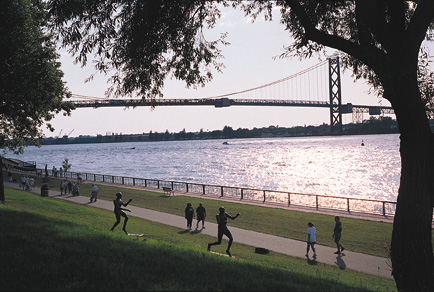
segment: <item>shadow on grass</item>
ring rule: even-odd
[[[41,215],[12,210],[3,210],[0,214],[0,237],[3,247],[0,251],[0,257],[3,263],[0,267],[1,281],[0,290],[53,290],[60,291],[83,290],[100,290],[113,291],[130,290],[226,290],[253,291],[262,290],[285,291],[291,290],[330,291],[370,291],[363,287],[344,285],[334,280],[316,278],[292,271],[283,270],[278,268],[269,268],[226,257],[217,257],[210,254],[185,248],[181,249],[169,244],[152,240],[141,241],[132,241],[127,237],[92,227],[92,222],[85,226],[68,221],[51,219]]]

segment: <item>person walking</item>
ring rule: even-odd
[[[64,193],[64,187],[65,185],[63,180],[62,182],[61,180],[60,184],[59,188],[60,186],[60,192],[62,196]],[[66,195],[66,191],[65,189],[65,193]]]
[[[230,252],[230,249],[233,242],[233,238],[231,233],[227,227],[227,219],[229,218],[233,220],[237,218],[240,214],[241,213],[237,213],[237,215],[233,217],[229,214],[225,212],[225,208],[223,206],[219,208],[219,214],[216,215],[217,222],[218,226],[218,239],[216,242],[212,243],[208,243],[208,246],[207,251],[210,251],[212,245],[219,245],[221,244],[223,235],[227,236],[229,240],[226,252],[231,258],[232,256]]]
[[[22,187],[22,190],[25,190],[26,184],[26,179],[24,175],[22,175],[21,178],[21,182],[20,186]]]
[[[337,251],[333,254],[338,254],[342,253],[345,248],[340,244],[340,240],[342,235],[342,223],[339,216],[335,216],[335,223],[333,237],[335,242],[337,246]]]
[[[206,215],[206,210],[203,206],[202,203],[199,203],[199,205],[196,209],[197,220],[197,224],[196,229],[198,229],[199,225],[199,224],[202,220],[202,229],[205,229],[204,222]]]
[[[92,201],[96,202],[97,200],[98,189],[97,185],[93,184],[92,183],[91,195],[90,202],[94,202]]]
[[[73,187],[73,183],[70,181],[68,181],[67,184],[68,194],[71,194]]]
[[[192,229],[192,223],[194,216],[194,210],[191,203],[188,203],[185,209],[185,218],[187,221],[187,229],[190,230]]]
[[[77,196],[81,195],[79,193],[79,188],[77,184],[75,183],[73,185],[72,194],[73,196]]]
[[[317,256],[315,247],[316,241],[316,228],[315,228],[313,223],[312,222],[308,222],[308,228],[306,242],[307,240],[307,246],[306,257],[308,257],[310,248],[311,246],[313,253],[313,257],[316,258]]]
[[[117,194],[116,192],[116,198],[117,199],[113,200],[114,206],[114,212],[116,217],[116,221],[110,230],[111,231],[113,231],[115,227],[119,224],[121,220],[121,216],[125,218],[124,220],[124,224],[122,229],[128,236],[128,232],[126,230],[126,226],[129,218],[125,212],[124,211],[132,212],[128,209],[122,207],[127,207],[127,206],[132,200],[131,198],[127,203],[123,203],[122,198],[123,195],[122,192],[118,192]]]

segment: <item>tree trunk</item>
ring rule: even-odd
[[[401,92],[399,98],[392,102],[400,129],[401,178],[393,227],[391,248],[392,272],[399,291],[434,291],[434,262],[432,240],[432,227],[434,192],[434,145],[433,138],[423,106],[418,98],[413,97],[407,81],[407,88],[402,87],[394,93]]]
[[[4,204],[5,202],[5,194],[4,189],[3,166],[3,160],[1,156],[0,157],[1,172],[0,175],[0,203]]]

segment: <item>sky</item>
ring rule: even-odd
[[[94,109],[90,108],[81,108],[74,110],[70,116],[58,115],[50,122],[56,130],[52,133],[43,126],[42,130],[47,137],[62,135],[77,137],[81,135],[132,134],[168,131],[172,133],[184,130],[191,132],[221,130],[228,125],[235,130],[239,128],[253,129],[272,126],[287,127],[310,125],[320,125],[324,123],[330,124],[329,110],[325,108],[277,107],[247,107],[235,106],[224,108],[216,108],[212,106],[165,106],[152,109],[148,107],[125,108],[111,107]],[[220,95],[252,88],[281,79],[308,68],[320,62],[317,56],[306,60],[274,58],[282,53],[284,47],[292,43],[290,34],[284,30],[284,26],[279,21],[279,11],[275,11],[271,22],[258,19],[253,23],[243,15],[241,11],[229,8],[223,10],[223,16],[217,23],[216,27],[205,34],[208,40],[216,39],[221,33],[228,32],[227,40],[231,45],[220,47],[225,58],[221,60],[225,66],[222,73],[213,70],[213,80],[202,88],[194,89],[187,89],[184,82],[167,78],[163,92],[165,98],[200,98]],[[73,64],[73,58],[63,49],[59,49],[66,87],[74,94],[103,98],[108,87],[107,81],[108,77],[98,72],[91,81],[85,84],[85,79],[95,72],[94,68],[90,65],[83,68],[78,64]],[[362,80],[355,83],[349,72],[341,70],[342,103],[390,106],[388,102],[368,93],[369,88]],[[343,115],[343,124],[352,123],[352,115]]]

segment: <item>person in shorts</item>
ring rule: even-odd
[[[124,224],[122,229],[128,236],[128,232],[126,230],[126,226],[129,218],[125,212],[124,211],[132,212],[128,209],[122,207],[126,207],[132,200],[131,198],[127,203],[123,203],[122,198],[122,192],[118,192],[116,195],[116,199],[114,201],[113,199],[114,207],[114,212],[116,217],[116,221],[110,231],[113,231],[115,227],[119,224],[121,220],[121,216],[125,218],[124,220]]]
[[[316,228],[315,228],[313,223],[312,222],[308,222],[308,228],[306,242],[307,240],[307,248],[306,257],[308,257],[310,248],[312,248],[313,253],[313,257],[316,258],[316,256],[317,256],[315,247],[316,241]]]

